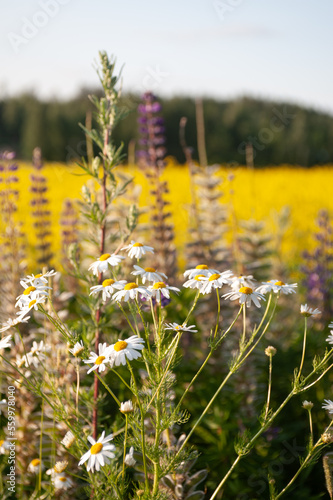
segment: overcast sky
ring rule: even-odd
[[[93,65],[100,49],[115,55],[120,66],[124,64],[124,89],[140,92],[151,89],[160,95],[168,96],[176,94],[210,96],[227,99],[243,95],[295,102],[333,113],[333,69],[331,52],[333,47],[333,0],[191,0],[15,0],[2,2],[0,21],[0,51],[1,57],[0,96],[32,90],[44,98],[52,97],[71,98],[82,86],[98,86],[98,81]]]

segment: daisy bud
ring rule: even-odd
[[[333,442],[333,432],[332,430],[328,430],[321,435],[321,439],[324,444],[329,444]]]
[[[64,460],[66,461],[59,461],[55,463],[54,468],[54,472],[57,473],[61,473],[66,469],[68,465],[68,461]]]
[[[268,346],[265,350],[265,354],[270,357],[274,356],[276,354],[277,350],[272,346]]]
[[[311,410],[313,406],[313,403],[309,401],[305,400],[304,402],[303,400],[302,407],[307,410]]]
[[[133,446],[132,446],[129,451],[130,452],[126,454],[125,459],[124,461],[127,466],[132,467],[136,464],[136,461],[133,456],[134,452],[134,450]]]
[[[120,410],[123,414],[125,414],[133,412],[133,405],[131,400],[121,403]]]

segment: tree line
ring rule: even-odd
[[[291,164],[308,167],[320,164],[333,163],[333,117],[328,114],[286,103],[280,103],[248,98],[223,101],[205,97],[202,102],[205,143],[208,163],[243,165],[250,162],[259,167],[268,165]],[[87,149],[84,133],[78,124],[89,124],[89,120],[93,119],[92,106],[86,94],[97,92],[84,89],[74,98],[67,101],[42,101],[32,94],[26,94],[0,100],[0,149],[14,149],[19,159],[30,160],[33,149],[37,146],[42,148],[44,160],[51,161],[69,162],[86,155]],[[186,145],[191,148],[194,160],[198,160],[198,146],[196,108],[196,100],[185,97],[175,97],[161,100],[163,117],[165,121],[165,128],[167,155],[173,156],[180,164],[186,162],[179,136],[179,125],[182,118],[187,117],[185,132]],[[122,98],[121,104],[128,113],[126,117],[117,127],[114,134],[115,141],[124,143],[125,152],[138,149],[139,128],[137,121],[137,107],[140,102],[140,96],[128,94]]]

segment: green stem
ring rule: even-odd
[[[304,321],[305,319],[304,334],[303,341],[303,345],[302,356],[299,371],[297,376],[297,380],[299,380],[301,375],[302,370],[305,356],[306,345],[307,327],[307,318],[305,315]]]
[[[145,479],[145,485],[146,491],[148,494],[149,490],[149,485],[147,469],[146,457],[145,434],[144,414],[141,403],[139,395],[139,393],[136,381],[132,368],[129,362],[127,362],[128,367],[130,371],[133,381],[135,387],[137,400],[141,416],[141,441],[143,460],[143,464]]]
[[[99,375],[97,371],[94,372],[96,376],[103,385],[113,398],[120,408],[121,404],[119,400],[113,392],[104,381],[100,375]]]
[[[123,453],[123,466],[122,471],[123,489],[123,497],[125,493],[125,462],[126,452],[127,442],[128,424],[128,416],[129,415],[125,414],[125,420],[126,418],[125,425],[124,446]]]
[[[216,288],[217,300],[217,317],[215,331],[213,339],[215,339],[218,329],[219,324],[220,312],[221,308],[220,301],[219,290],[220,289]]]
[[[269,377],[268,390],[266,408],[264,420],[266,420],[269,411],[270,399],[271,394],[272,376],[272,356],[270,353],[269,358]]]
[[[241,342],[241,346],[243,346],[245,345],[246,331],[246,307],[244,303],[243,312],[243,329]]]

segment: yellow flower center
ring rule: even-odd
[[[216,274],[218,273],[214,274],[209,277],[209,281],[213,281],[218,279],[220,278],[220,274]]]
[[[157,290],[161,288],[165,288],[166,286],[165,282],[164,284],[163,281],[158,281],[158,282],[153,284],[154,291],[155,290]]]
[[[62,482],[66,482],[67,480],[67,478],[63,476],[56,478]]]
[[[194,279],[198,281],[201,281],[200,278],[204,278],[206,277],[202,274],[199,274],[195,276]]]
[[[0,447],[3,445],[4,441],[5,440],[0,440]]]
[[[34,467],[39,465],[40,464],[40,460],[38,459],[34,459],[31,461],[31,465],[34,466]]]
[[[90,451],[92,455],[98,454],[103,448],[103,444],[101,443],[97,443],[95,444],[91,447]]]
[[[29,308],[33,306],[35,303],[36,305],[36,300],[33,300],[29,302],[29,307],[28,305]]]
[[[131,290],[139,287],[138,286],[136,283],[129,283],[125,285],[124,290]]]
[[[140,243],[136,243],[132,245],[134,246],[132,247],[141,247],[144,245]]]
[[[275,285],[280,286],[284,286],[285,284],[285,283],[281,281],[277,281],[276,283],[275,281]]]
[[[42,277],[44,275],[40,274],[38,274],[34,277],[36,278],[34,279]]]
[[[239,292],[247,295],[251,295],[253,292],[252,288],[248,287],[241,287],[239,290]]]
[[[196,266],[196,269],[203,269],[207,270],[208,268],[208,266],[206,265],[200,265]]]
[[[95,361],[96,366],[97,365],[101,365],[105,359],[105,356],[98,356]]]
[[[101,261],[105,261],[109,258],[110,258],[111,255],[108,253],[104,253],[106,254],[102,254],[99,259]]]
[[[156,269],[155,269],[151,267],[149,267],[145,268],[145,271],[148,272],[156,272]]]
[[[36,290],[36,288],[37,287],[31,286],[26,289],[25,290],[23,293],[24,295],[28,295],[32,292]]]
[[[115,343],[114,348],[115,351],[119,352],[127,347],[127,345],[128,345],[126,341],[119,341]]]
[[[107,279],[103,281],[102,286],[105,287],[112,286],[110,285],[114,284],[115,281],[112,279]]]

